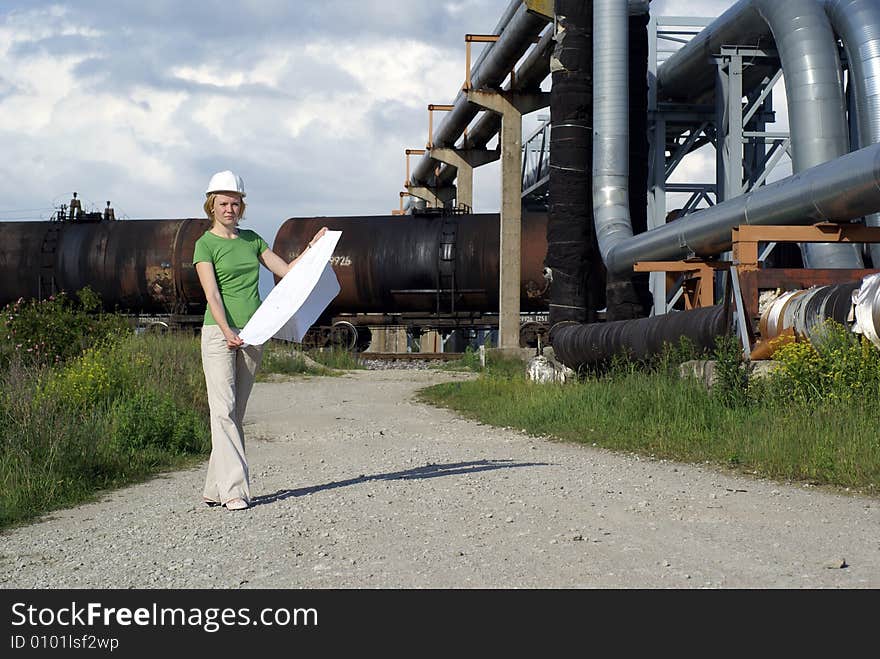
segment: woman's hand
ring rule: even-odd
[[[309,247],[313,246],[328,230],[326,226],[320,229],[315,235],[309,243]]]
[[[230,350],[235,350],[244,345],[244,341],[234,332],[231,330],[223,332],[227,342],[227,348]]]

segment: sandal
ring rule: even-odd
[[[217,501],[203,497],[203,503],[209,507],[214,507],[219,506],[222,504],[218,501]]]
[[[249,504],[241,498],[236,498],[230,500],[226,502],[225,507],[229,510],[243,510],[248,508]]]

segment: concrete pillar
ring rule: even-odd
[[[426,201],[430,207],[441,208],[457,196],[455,187],[432,188],[418,185],[406,184],[407,192],[413,196]]]
[[[500,151],[492,151],[485,149],[457,149],[446,147],[436,147],[428,150],[430,156],[435,159],[457,169],[456,182],[457,191],[456,200],[458,207],[466,206],[469,210],[473,208],[473,169],[500,159]]]
[[[420,352],[425,353],[434,353],[441,352],[442,343],[440,333],[437,331],[431,330],[423,332],[420,338]]]
[[[379,326],[371,327],[371,344],[366,352],[379,353],[407,353],[407,336],[405,327]]]
[[[468,90],[468,101],[500,114],[503,120],[500,133],[501,165],[500,253],[499,312],[499,347],[503,350],[514,350],[519,348],[521,270],[522,164],[522,115],[547,106],[549,102],[549,94],[544,92],[520,93]]]

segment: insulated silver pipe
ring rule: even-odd
[[[604,262],[611,247],[632,238],[633,232],[629,207],[629,81],[628,57],[629,45],[628,15],[626,6],[617,0],[593,0],[593,155],[592,178],[593,210],[595,229],[599,250]]]
[[[726,44],[745,43],[754,46],[768,46],[767,26],[774,38],[784,72],[790,125],[793,171],[798,172],[841,156],[849,150],[841,69],[835,37],[822,5],[816,0],[741,0],[682,48],[661,67],[658,76],[662,96],[693,96],[703,90],[715,73],[710,56]],[[805,267],[858,268],[863,266],[858,246],[849,244],[804,244],[802,250]]]
[[[720,52],[722,46],[747,42],[750,47],[761,48],[773,47],[773,38],[769,27],[757,11],[752,0],[742,0],[732,6],[666,60],[659,68],[657,74],[658,95],[661,99],[682,102],[704,102],[706,97],[714,94],[716,79],[716,70],[713,57]],[[744,87],[749,87],[744,80]]]
[[[816,0],[754,0],[755,6],[771,28],[783,68],[790,123],[792,168],[795,173],[834,159],[850,151],[841,66],[836,39],[822,4]],[[801,246],[805,268],[863,268],[859,245],[850,244],[807,243]]]
[[[874,144],[734,198],[697,213],[690,214],[613,246],[605,260],[607,270],[617,274],[630,273],[636,261],[665,260],[680,260],[693,255],[710,256],[731,249],[731,229],[742,224],[767,225],[801,225],[824,221],[843,222],[880,210],[880,144]]]
[[[849,82],[854,93],[855,105],[849,111],[857,117],[859,141],[852,148],[862,147],[880,142],[880,4],[875,0],[825,0],[825,8],[835,32],[843,42],[846,51],[849,69]],[[870,251],[874,267],[880,267],[880,244],[870,244]],[[866,216],[865,223],[869,226],[880,227],[880,213]]]

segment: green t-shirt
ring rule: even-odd
[[[258,257],[268,248],[268,244],[253,230],[240,229],[237,238],[226,239],[207,231],[196,241],[193,256],[193,263],[208,262],[213,264],[215,275],[226,313],[228,324],[233,327],[242,328],[261,304],[258,287],[260,263]],[[205,314],[204,325],[217,325],[208,306]]]

